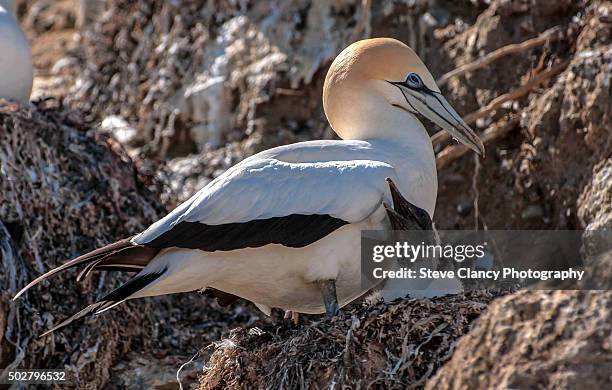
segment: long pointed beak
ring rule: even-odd
[[[402,82],[389,82],[400,89],[409,107],[410,111],[416,112],[421,114],[448,132],[453,137],[484,158],[485,152],[484,145],[480,139],[476,134],[465,122],[444,97],[441,93],[431,90],[426,87],[415,89],[411,88]]]

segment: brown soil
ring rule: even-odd
[[[80,39],[76,22],[79,4],[79,0],[17,0],[17,13],[22,26],[31,44],[35,74],[32,97],[36,98],[50,96],[60,97],[66,95],[72,86],[75,78],[74,67],[77,62],[77,54]]]
[[[494,302],[483,316],[479,318],[472,331],[461,339],[452,358],[427,385],[426,389],[484,389],[489,388],[546,389],[609,388],[612,384],[610,369],[612,362],[612,291],[576,291],[522,291]],[[612,268],[612,251],[597,259],[599,266],[597,272],[606,272],[609,276]]]

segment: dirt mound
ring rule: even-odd
[[[389,304],[380,303],[343,311],[338,319],[317,321],[298,328],[277,326],[266,328],[239,329],[231,333],[230,337],[214,345],[215,350],[200,380],[200,389],[248,388],[285,388],[296,389],[327,388],[332,384],[341,388],[367,388],[371,386],[385,388],[402,388],[420,386],[452,355],[457,340],[470,329],[470,324],[484,310],[495,295],[488,293],[474,293],[464,296],[456,296],[425,300],[408,299]]]
[[[479,318],[471,332],[460,340],[452,358],[427,385],[426,389],[449,388],[456,389],[509,388],[567,389],[584,388],[602,389],[612,387],[611,369],[612,365],[612,291],[579,291],[523,291],[493,302],[485,314]],[[596,259],[600,269],[609,276],[612,265],[612,251]]]

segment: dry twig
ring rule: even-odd
[[[516,100],[526,95],[532,90],[549,79],[555,76],[564,70],[568,65],[570,61],[569,60],[565,60],[554,65],[546,71],[540,73],[518,88],[508,93],[501,95],[494,99],[486,106],[465,116],[464,119],[467,124],[472,124],[477,120],[488,115],[497,109],[506,102]],[[432,143],[435,145],[448,141],[450,139],[450,135],[444,131],[440,131],[432,136]]]
[[[561,31],[559,27],[555,27],[545,31],[536,37],[517,44],[511,44],[500,48],[472,62],[463,65],[443,75],[436,81],[439,86],[446,84],[450,78],[484,67],[497,60],[503,57],[511,54],[523,52],[531,48],[545,44],[547,42],[558,39]]]
[[[470,149],[463,145],[449,145],[436,156],[437,169],[441,169],[447,166],[448,164],[462,156]],[[504,125],[491,127],[484,132],[482,137],[483,143],[487,143],[503,137],[515,127],[518,123],[518,117],[514,116],[508,121]]]

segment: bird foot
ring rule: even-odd
[[[337,298],[335,282],[334,280],[324,280],[322,281],[318,281],[317,283],[322,293],[326,309],[327,316],[330,318],[337,316],[339,312],[339,306]]]
[[[284,316],[284,320],[291,320],[291,321],[295,326],[299,325],[299,313],[291,310],[286,310]]]

